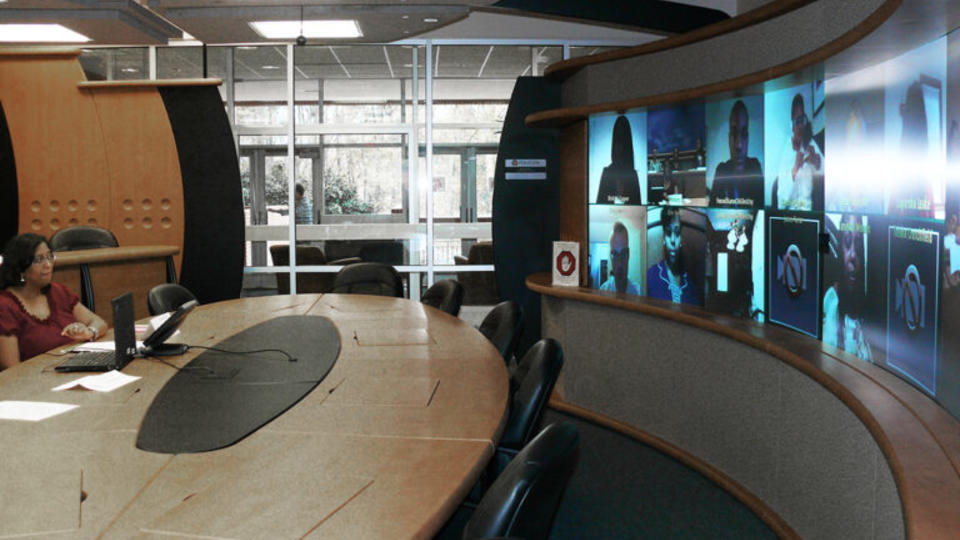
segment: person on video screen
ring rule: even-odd
[[[605,167],[602,171],[597,199],[597,204],[641,204],[639,179],[634,166],[633,138],[629,121],[625,116],[619,115],[614,123],[611,148],[611,164]]]
[[[929,144],[927,116],[922,83],[916,80],[907,88],[904,101],[899,108],[902,121],[900,166],[902,171],[901,179],[893,185],[890,200],[889,214],[894,215],[917,217],[935,217],[931,185],[923,174],[922,164],[928,159],[928,150]]]
[[[648,297],[680,303],[702,305],[701,293],[698,285],[692,281],[685,269],[682,254],[682,223],[679,209],[671,207],[664,207],[661,211],[661,224],[663,232],[663,259],[648,269],[647,273]]]
[[[625,226],[620,221],[616,221],[613,225],[610,242],[611,276],[600,286],[600,290],[611,291],[636,295],[641,295],[640,287],[632,280],[628,276],[630,254],[628,232]]]
[[[837,236],[838,244],[837,248],[841,271],[839,282],[834,282],[825,292],[823,300],[823,342],[837,347],[866,361],[872,362],[872,350],[864,334],[863,323],[866,309],[865,278],[865,268],[864,229],[861,219],[855,215],[843,214]]]
[[[729,130],[728,139],[730,159],[721,163],[716,167],[711,195],[712,204],[738,206],[762,206],[764,192],[762,167],[758,159],[748,156],[749,138],[749,115],[743,100],[737,100],[732,107],[729,120]]]
[[[791,107],[792,135],[789,146],[782,155],[777,177],[774,185],[775,207],[782,209],[797,210],[812,210],[814,206],[814,197],[823,176],[823,154],[813,136],[812,124],[806,113],[803,97],[799,93],[794,96]]]

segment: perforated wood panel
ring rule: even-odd
[[[77,82],[85,79],[75,55],[52,55],[48,56],[0,56],[0,100],[3,104],[15,159],[20,202],[19,231],[40,233],[48,236],[57,229],[75,224],[90,224],[109,227],[111,223],[110,186],[104,179],[109,177],[99,118],[92,97],[76,88]]]
[[[83,90],[92,96],[99,114],[106,150],[106,159],[109,173],[111,226],[121,245],[182,245],[184,225],[183,196],[180,168],[175,142],[164,104],[156,88],[132,87],[114,88],[91,88]],[[175,259],[179,268],[179,254]]]

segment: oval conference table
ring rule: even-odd
[[[429,538],[442,526],[478,478],[499,439],[507,415],[508,387],[506,368],[495,348],[477,331],[456,318],[411,300],[371,296],[326,294],[247,298],[200,306],[192,312],[172,341],[209,347],[260,323],[288,315],[324,316],[332,321],[340,338],[340,355],[326,377],[299,402],[236,444],[208,452],[167,454],[142,451],[135,446],[141,422],[153,399],[177,371],[157,359],[135,358],[122,372],[142,378],[108,393],[82,390],[51,391],[53,387],[85,375],[56,373],[53,369],[62,359],[55,350],[0,373],[0,401],[36,401],[72,404],[78,407],[41,421],[0,420],[0,538]],[[184,355],[165,358],[180,368],[202,352],[193,348]]]

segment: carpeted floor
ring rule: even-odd
[[[775,534],[744,505],[697,472],[652,448],[620,434],[572,416],[548,409],[544,416],[544,425],[555,422],[571,422],[577,426],[581,434],[579,462],[559,507],[550,540],[587,539],[719,539],[726,538],[742,540],[777,538]],[[436,539],[459,539],[464,524],[469,517],[469,511],[461,509]]]
[[[550,540],[647,538],[651,539],[726,538],[746,540],[776,538],[775,534],[744,505],[699,473],[652,448],[615,432],[577,418],[548,409],[544,415],[544,425],[554,422],[572,422],[578,427],[581,437],[579,461],[556,516]]]

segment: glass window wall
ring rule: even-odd
[[[239,157],[246,237],[244,295],[323,291],[343,263],[359,259],[391,263],[402,272],[407,296],[416,298],[434,281],[452,277],[477,290],[468,291],[467,303],[490,304],[497,299],[492,269],[491,231],[493,179],[501,129],[516,77],[542,75],[545,66],[563,59],[565,49],[573,57],[611,48],[557,42],[548,44],[489,43],[414,40],[392,45],[286,45],[86,49],[80,59],[90,79],[148,79],[152,54],[157,78],[196,78],[205,76],[224,79],[220,90],[234,133]]]

